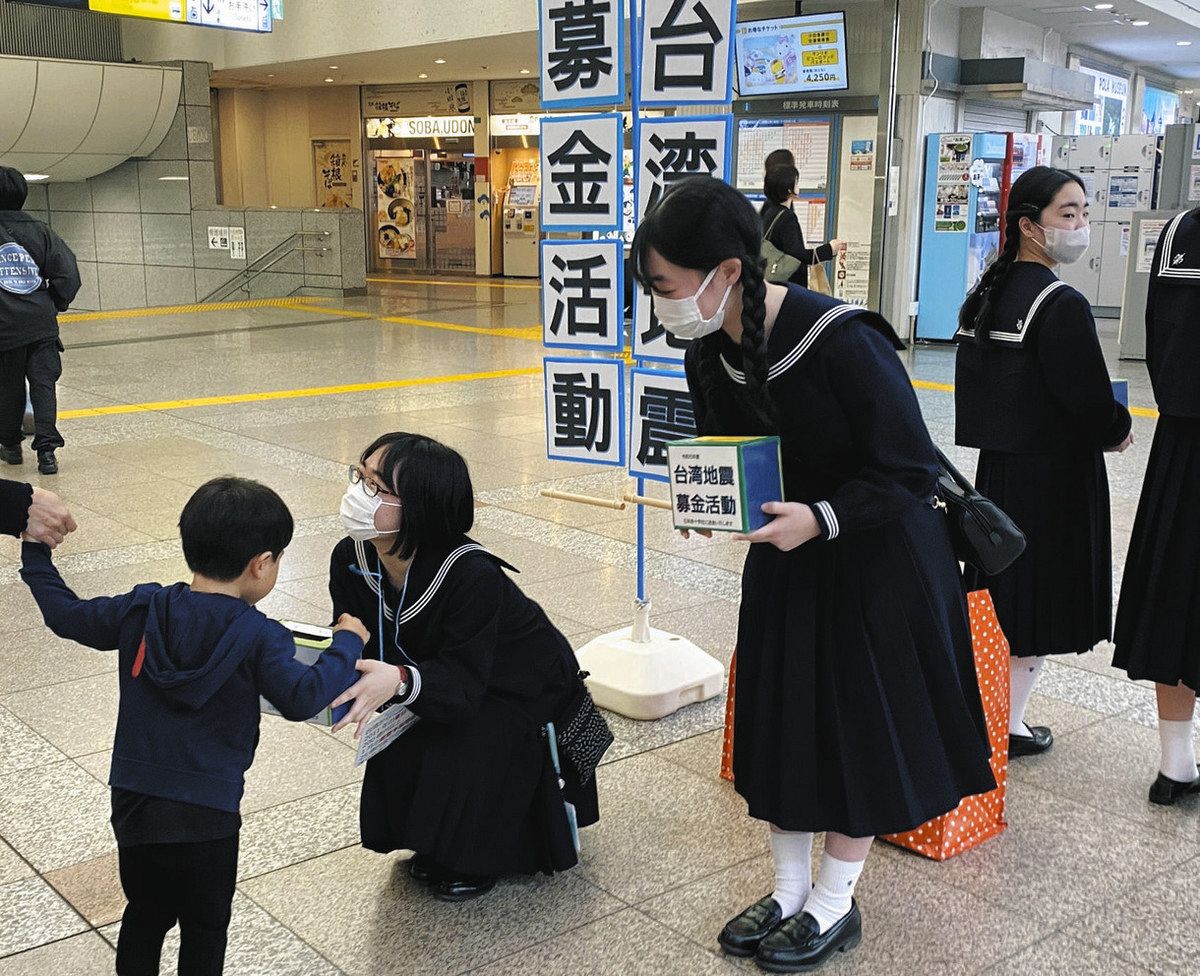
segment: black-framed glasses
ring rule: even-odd
[[[390,491],[375,480],[358,465],[350,465],[349,470],[349,479],[351,484],[361,484],[365,493],[370,497],[375,497],[381,494],[392,496]]]

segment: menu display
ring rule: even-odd
[[[737,85],[740,96],[773,95],[819,91],[843,90],[849,87],[844,13],[836,12],[743,23],[738,24],[736,34]]]

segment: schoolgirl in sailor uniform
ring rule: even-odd
[[[1087,199],[1079,177],[1062,170],[1034,166],[1014,183],[1007,208],[1005,247],[970,294],[961,310],[956,367],[956,443],[980,449],[976,487],[1010,515],[1026,536],[1027,549],[1010,568],[991,577],[968,565],[964,575],[968,590],[988,588],[1012,652],[1010,757],[1043,753],[1054,741],[1048,727],[1028,727],[1023,716],[1045,655],[1085,653],[1112,634],[1112,564],[1108,480],[1102,451],[1123,451],[1131,442],[1131,416],[1115,399],[1088,300],[1056,277],[1054,267],[1077,260],[1088,247]]]
[[[733,760],[736,786],[754,818],[770,822],[776,889],[728,923],[718,939],[728,953],[754,957],[762,968],[783,973],[811,968],[861,939],[861,919],[852,893],[874,835],[910,829],[956,806],[962,798],[994,787],[963,596],[945,518],[932,504],[937,468],[935,453],[888,324],[879,316],[799,288],[764,283],[760,259],[761,225],[750,202],[723,182],[697,177],[678,184],[642,222],[633,245],[632,264],[666,330],[694,340],[686,355],[686,372],[702,434],[781,436],[786,501],[765,507],[776,519],[749,538],[738,630],[738,675]],[[811,883],[811,844],[816,831],[827,832],[825,857],[815,889]]]
[[[1200,208],[1180,214],[1163,230],[1152,264],[1146,312],[1147,365],[1160,412],[1126,562],[1116,622],[1114,666],[1123,668],[1132,679],[1150,679],[1156,682],[1161,750],[1160,772],[1150,791],[1150,801],[1167,806],[1186,795],[1200,792],[1192,729],[1196,692],[1200,685]]]
[[[329,583],[335,619],[342,613],[358,614],[371,632],[359,666],[358,699],[342,725],[364,720],[389,701],[407,706],[419,720],[367,764],[359,816],[363,846],[380,853],[414,850],[409,872],[443,901],[462,901],[488,892],[499,876],[565,870],[577,862],[573,830],[564,802],[573,804],[578,827],[598,821],[595,778],[582,785],[568,763],[559,761],[566,787],[561,790],[544,726],[558,720],[580,687],[578,666],[570,644],[504,571],[513,568],[466,536],[474,519],[474,498],[467,467],[459,453],[420,434],[386,434],[368,447],[356,465],[342,507],[342,520],[350,535],[333,549]]]

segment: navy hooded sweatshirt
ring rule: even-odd
[[[355,664],[364,648],[360,637],[348,632],[335,633],[332,646],[310,667],[294,660],[295,642],[289,631],[237,597],[193,592],[186,584],[144,584],[121,596],[80,600],[62,580],[44,544],[24,543],[21,576],[30,588],[48,627],[57,635],[98,650],[118,650],[120,699],[109,784],[116,789],[237,813],[259,737],[260,693],[286,718],[299,722],[313,717],[357,680]]]

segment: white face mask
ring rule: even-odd
[[[1048,256],[1057,263],[1069,265],[1078,261],[1088,249],[1090,242],[1090,225],[1070,230],[1056,227],[1046,227],[1039,224],[1045,235],[1046,242],[1043,246],[1039,244]]]
[[[382,506],[400,508],[400,503],[384,501],[381,497],[368,495],[361,483],[349,485],[343,497],[340,508],[340,516],[343,526],[351,537],[357,541],[366,542],[384,535],[394,535],[398,530],[380,530],[376,524],[376,515]]]
[[[686,339],[697,339],[713,333],[720,329],[723,322],[726,305],[733,287],[732,282],[727,288],[718,307],[712,316],[706,319],[700,310],[698,300],[715,277],[719,268],[714,268],[709,274],[694,295],[681,299],[667,299],[657,295],[653,296],[654,313],[666,331],[679,338]]]

